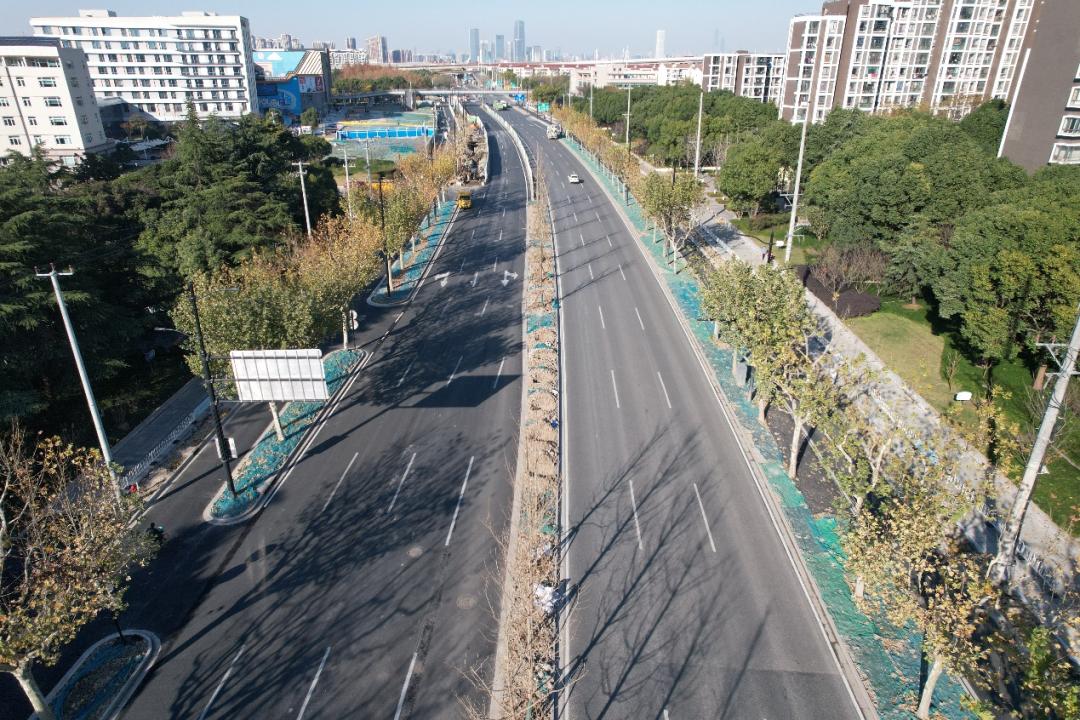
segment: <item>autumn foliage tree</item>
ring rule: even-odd
[[[54,664],[64,646],[74,639],[79,630],[103,611],[118,612],[124,608],[123,597],[130,567],[144,563],[152,551],[149,537],[129,521],[139,505],[136,496],[116,497],[112,480],[97,451],[79,450],[54,438],[41,440],[30,448],[24,435],[16,429],[0,443],[0,656],[0,669],[15,676],[41,720],[52,720],[54,716],[32,674],[34,663]]]

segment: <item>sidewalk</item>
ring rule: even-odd
[[[168,456],[173,446],[185,436],[209,410],[209,400],[200,378],[192,378],[140,423],[113,447],[113,460],[124,468],[124,484],[139,483],[154,463]]]

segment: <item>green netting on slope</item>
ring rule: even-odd
[[[555,316],[552,314],[545,314],[541,315],[527,315],[527,333],[532,333],[543,328],[553,327],[555,322]]]
[[[698,320],[703,314],[697,280],[688,272],[677,275],[665,270],[663,278],[680,308],[741,426],[751,434],[756,447],[764,459],[761,467],[772,489],[780,499],[786,517],[796,537],[802,556],[816,583],[838,629],[853,654],[856,663],[869,681],[881,717],[887,720],[908,720],[915,703],[919,664],[917,635],[909,630],[895,628],[885,622],[869,618],[855,606],[843,572],[841,552],[835,517],[827,515],[816,519],[811,513],[800,491],[786,473],[783,454],[768,429],[759,422],[757,409],[731,375],[731,351],[719,347],[712,339],[712,322]],[[935,691],[934,711],[951,720],[975,718],[960,705],[966,693],[957,681],[944,674]],[[659,268],[665,268],[664,243],[652,243],[646,236],[646,219],[632,195],[629,206],[620,203],[637,231],[639,242]],[[623,198],[621,184],[605,176],[598,163],[572,139],[561,140],[594,174],[618,202]]]

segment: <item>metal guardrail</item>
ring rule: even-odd
[[[120,483],[123,488],[133,484],[138,484],[146,476],[152,465],[156,462],[175,444],[178,439],[189,431],[208,411],[210,407],[210,401],[207,397],[173,429],[168,436],[161,441],[139,462],[125,471],[121,478]]]
[[[533,176],[532,163],[529,153],[517,133],[504,118],[485,104],[483,109],[491,116],[505,129],[512,139],[522,159],[526,176],[527,188],[527,196],[530,201],[535,199],[535,188]]]

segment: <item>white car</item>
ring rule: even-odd
[[[579,184],[582,182],[580,178],[576,173],[573,173],[568,176],[568,182],[572,184]]]

